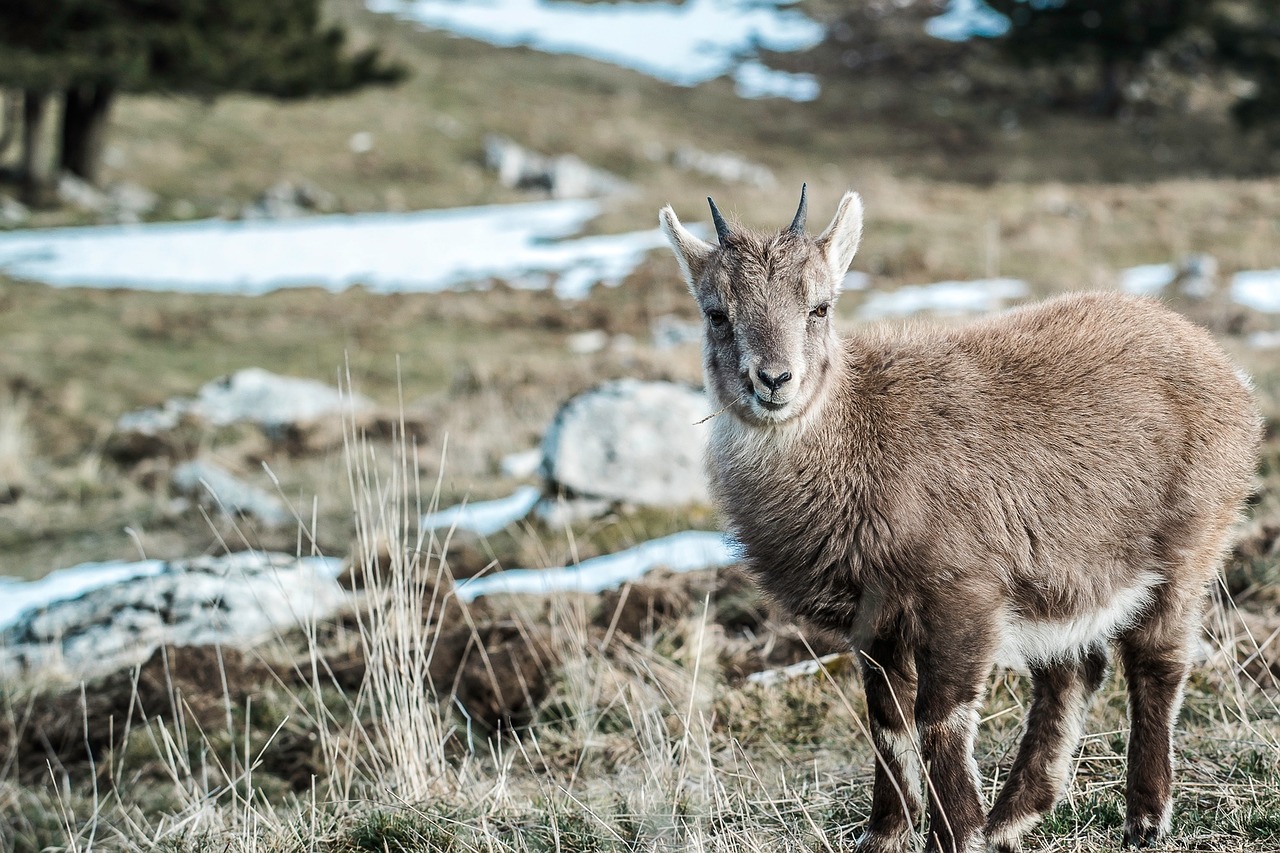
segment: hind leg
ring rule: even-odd
[[[1011,853],[1020,849],[1021,839],[1053,806],[1065,788],[1069,775],[1070,759],[1080,739],[1085,714],[1090,700],[1105,678],[1108,662],[1106,646],[1098,645],[1089,650],[1079,659],[1032,666],[1033,696],[1019,750],[1006,783],[988,817],[986,833],[990,849],[999,853]]]
[[[1124,638],[1121,643],[1121,654],[1128,683],[1130,730],[1127,777],[1127,810],[1123,840],[1129,845],[1144,847],[1159,841],[1169,830],[1172,810],[1172,739],[1175,722],[1183,697],[1183,687],[1189,671],[1192,641],[1195,635],[1192,625],[1152,626]]]

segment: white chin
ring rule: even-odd
[[[780,405],[767,406],[754,397],[751,401],[751,410],[754,416],[762,421],[779,423],[790,419],[795,411],[794,400]]]

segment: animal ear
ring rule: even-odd
[[[665,206],[659,213],[660,226],[674,253],[688,286],[692,290],[705,269],[708,261],[715,249],[712,245],[698,238],[682,225],[670,206]]]
[[[843,196],[832,221],[818,239],[818,243],[823,252],[834,279],[838,282],[842,281],[859,246],[862,231],[863,209],[860,197],[856,192],[849,191]]]

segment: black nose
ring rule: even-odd
[[[760,367],[756,372],[759,379],[772,391],[777,391],[784,384],[792,378],[790,371],[784,371],[775,375],[771,375]]]

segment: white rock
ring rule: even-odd
[[[671,382],[648,382],[626,379],[608,383],[571,398],[557,413],[543,440],[544,474],[551,483],[575,496],[600,498],[652,506],[677,506],[710,502],[701,460],[709,426],[702,422],[711,412],[702,392]]]
[[[136,223],[155,209],[159,201],[158,196],[147,188],[131,182],[119,182],[111,186],[107,191],[107,203],[103,216],[109,221],[119,223]]]
[[[63,173],[59,178],[57,189],[58,197],[64,203],[88,211],[96,213],[105,213],[110,205],[108,197],[103,193],[85,181],[69,173]]]
[[[536,476],[540,471],[542,464],[542,452],[540,448],[535,448],[505,455],[500,462],[500,470],[503,476],[513,479],[526,479]]]
[[[359,395],[350,394],[315,380],[284,376],[258,368],[248,368],[203,385],[190,409],[197,416],[219,427],[239,422],[255,422],[268,430],[327,416],[338,416],[344,412],[360,411],[372,408],[372,402]]]
[[[731,152],[709,152],[690,146],[681,146],[676,148],[672,155],[672,163],[676,168],[716,179],[726,183],[741,184],[767,189],[776,185],[776,177],[770,169]]]
[[[179,465],[171,474],[171,482],[176,491],[189,495],[203,504],[233,516],[238,515],[250,516],[268,527],[282,527],[294,520],[283,501],[275,495],[244,481],[225,469],[205,460],[193,460]]]
[[[572,353],[584,355],[603,351],[609,344],[609,336],[607,332],[596,329],[571,334],[567,339],[567,347]]]
[[[365,155],[372,151],[374,147],[374,138],[373,134],[367,131],[360,131],[353,134],[348,141],[348,148],[353,154],[360,155]]]
[[[0,195],[0,227],[19,227],[24,225],[30,220],[30,210],[20,202],[7,195]]]
[[[340,560],[245,552],[173,562],[93,564],[92,572],[115,574],[116,580],[74,598],[33,602],[0,633],[0,677],[11,677],[28,670],[51,668],[80,678],[141,663],[162,644],[186,645],[225,644],[247,647],[301,624],[333,614],[350,600],[335,578],[342,565]]]
[[[614,506],[611,501],[598,498],[591,498],[559,496],[540,500],[533,509],[533,515],[550,530],[563,530],[581,522],[598,518],[606,514]]]
[[[542,189],[555,199],[585,198],[616,193],[627,189],[627,183],[615,175],[594,167],[572,155],[548,156],[527,149],[511,139],[491,134],[484,141],[486,165],[497,172],[499,181],[504,187],[524,189]]]

